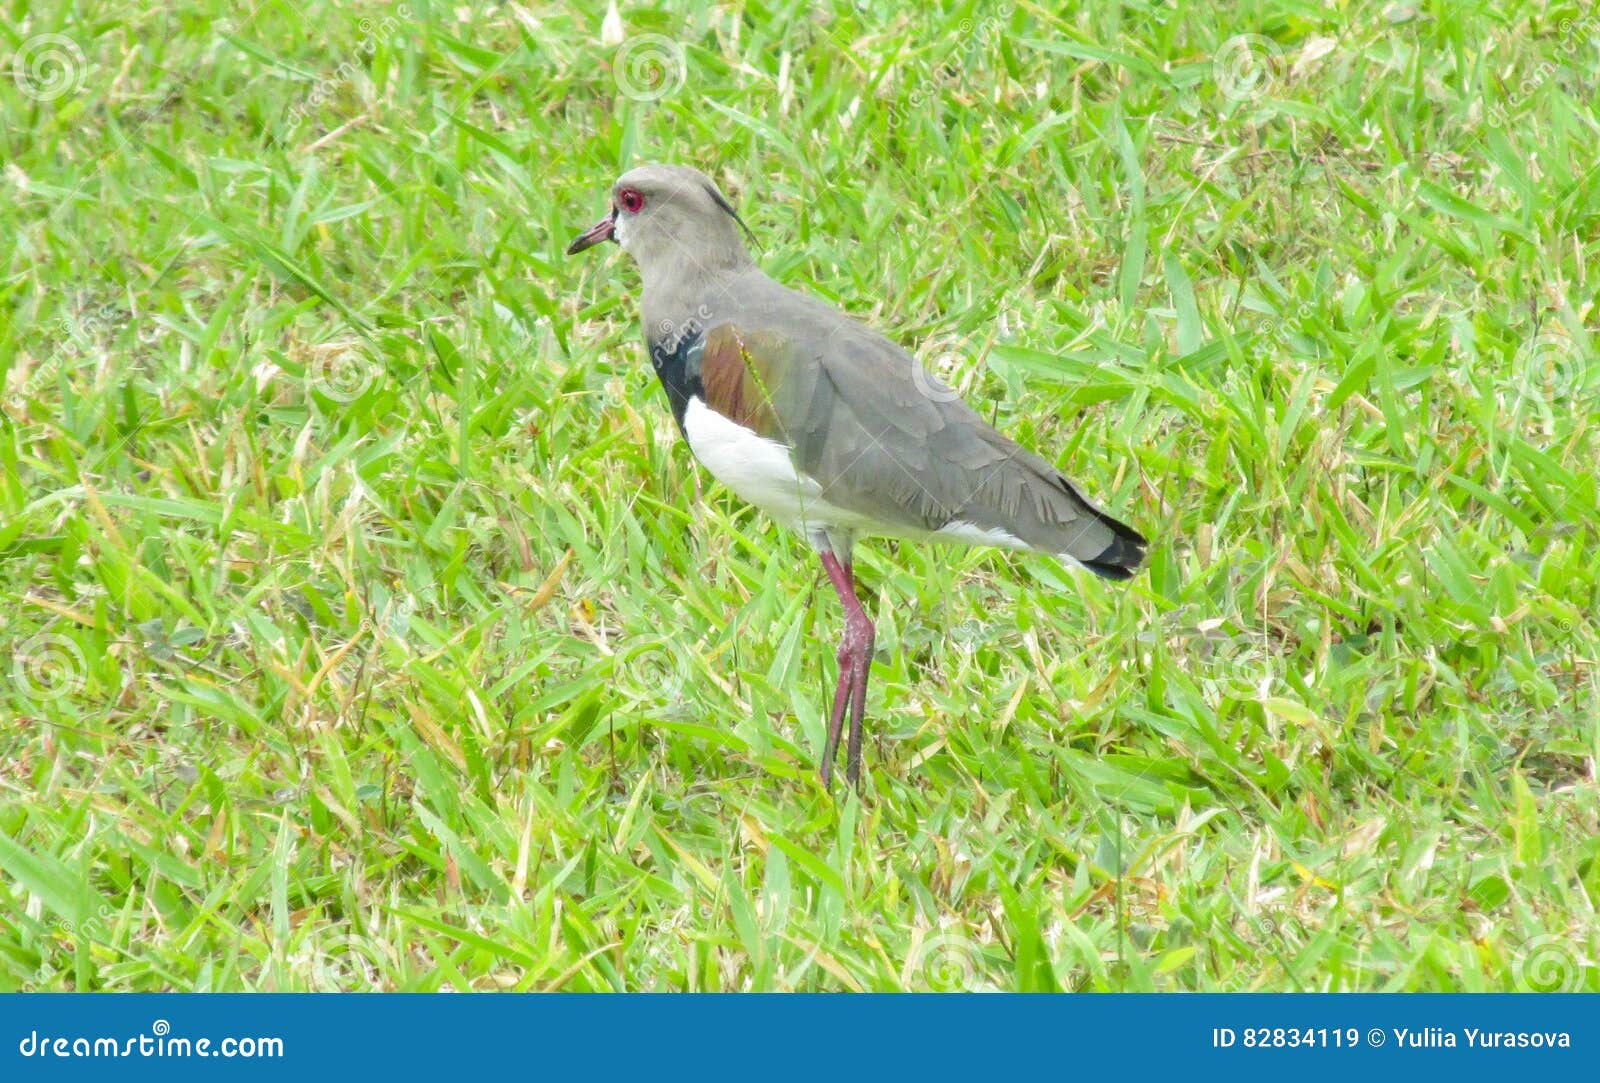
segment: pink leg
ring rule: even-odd
[[[848,747],[846,777],[849,784],[858,785],[861,765],[861,746],[867,681],[875,635],[875,627],[858,600],[854,590],[853,569],[848,563],[842,565],[830,550],[820,550],[820,558],[845,612],[845,629],[837,654],[840,671],[830,718],[828,735],[821,768],[821,778],[826,788],[831,782],[832,769],[841,735],[846,704],[850,707],[851,725]]]

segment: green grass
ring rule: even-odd
[[[1283,3],[958,6],[943,14],[778,1],[658,11],[503,5],[127,4],[0,6],[0,668],[0,989],[1600,989],[1600,630],[1597,118],[1592,84],[1600,22],[1578,3]],[[815,780],[841,615],[806,548],[708,480],[679,443],[639,339],[636,271],[614,248],[563,259],[622,168],[651,159],[704,167],[738,200],[772,275],[834,301],[930,359],[974,404],[1156,538],[1147,574],[1123,588],[1070,575],[1045,559],[874,541],[857,552],[878,633],[863,795],[830,798]]]

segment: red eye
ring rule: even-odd
[[[622,209],[631,214],[635,214],[642,210],[645,201],[643,196],[638,190],[631,188],[624,188],[618,192],[618,201]]]

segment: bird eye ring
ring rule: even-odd
[[[644,198],[638,190],[631,188],[624,188],[618,192],[618,201],[621,208],[628,213],[636,215],[644,206]]]

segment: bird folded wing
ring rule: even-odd
[[[808,393],[815,382],[814,372],[809,380],[797,369],[792,341],[780,333],[771,331],[748,331],[730,322],[707,329],[700,357],[699,379],[707,407],[761,436],[792,448],[794,444],[789,431],[797,397]]]
[[[727,322],[706,331],[700,377],[707,405],[745,427],[790,449],[796,468],[818,483],[827,502],[883,525],[886,531],[937,532],[955,523],[1014,536],[1020,543],[1060,555],[1090,559],[1111,542],[1120,524],[1108,519],[1050,464],[999,433],[894,343],[833,312],[834,322],[823,322],[816,332],[788,327],[750,328]]]

